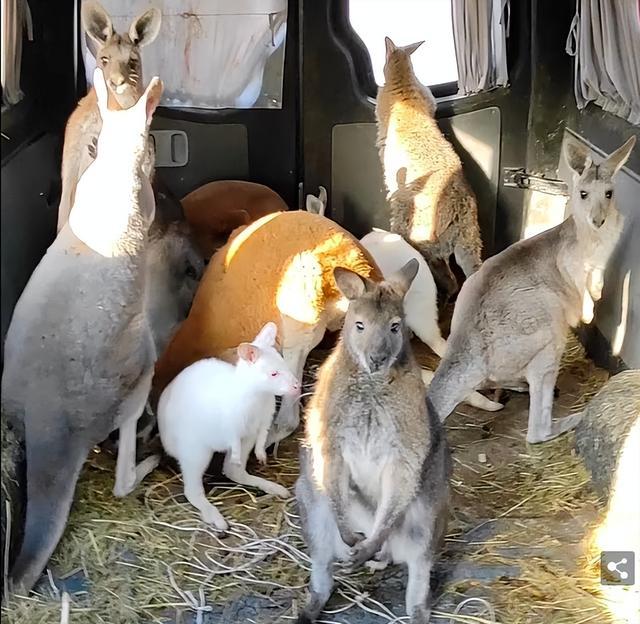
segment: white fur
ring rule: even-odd
[[[300,386],[298,381],[274,346],[277,331],[274,323],[267,323],[252,343],[253,359],[245,359],[241,351],[242,345],[238,348],[238,361],[236,365],[212,358],[201,360],[184,369],[167,387],[162,394],[158,406],[158,424],[162,443],[167,453],[178,460],[183,474],[185,496],[201,513],[203,520],[224,531],[228,526],[221,514],[206,498],[201,478],[215,452],[226,452],[223,471],[227,477],[236,482],[257,487],[268,493],[283,497],[288,497],[288,491],[276,483],[250,475],[246,471],[246,463],[250,450],[255,447],[255,455],[262,464],[266,462],[265,444],[275,409],[275,395],[297,395]]]
[[[319,193],[318,197],[311,194],[307,195],[306,200],[306,210],[311,213],[321,215],[319,216],[324,216],[326,210],[327,200],[327,191],[323,186],[319,186]]]
[[[141,155],[146,148],[146,133],[151,117],[147,112],[147,101],[162,84],[155,76],[137,103],[127,110],[111,111],[107,108],[107,88],[101,69],[96,69],[94,84],[97,94],[98,107],[102,118],[102,127],[97,143],[98,158],[91,163],[77,184],[74,203],[69,216],[69,225],[74,234],[88,246],[105,258],[123,254],[120,243],[128,231],[131,217],[131,190],[142,184],[140,211],[152,222],[155,211],[155,203],[149,178],[139,171]],[[105,180],[110,182],[109,193],[104,192]]]
[[[418,261],[419,269],[404,299],[404,307],[407,325],[420,340],[431,348],[438,356],[443,357],[448,343],[442,338],[438,323],[437,294],[435,283],[429,268],[422,255],[398,234],[376,228],[360,240],[363,247],[369,252],[384,275],[386,279],[397,271],[413,258]],[[477,392],[473,392],[465,399],[469,404],[487,411],[499,411],[504,405],[488,399]],[[434,376],[433,371],[423,370],[422,376],[426,386]]]
[[[419,265],[418,272],[407,293],[404,300],[404,306],[407,324],[416,335],[438,355],[442,357],[446,349],[446,341],[442,338],[438,324],[437,293],[435,283],[429,268],[422,255],[399,235],[376,228],[359,241],[367,249],[386,278],[401,268],[411,259],[416,259]]]

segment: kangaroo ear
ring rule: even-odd
[[[624,144],[607,157],[601,165],[601,169],[605,169],[609,176],[612,177],[618,172],[627,161],[636,142],[636,136],[632,135]]]
[[[256,362],[259,357],[260,351],[258,347],[252,344],[248,343],[241,343],[237,348],[237,353],[239,358],[247,362],[252,364]]]
[[[341,267],[336,267],[334,270],[334,277],[337,286],[341,293],[349,300],[355,300],[362,296],[367,291],[367,284],[364,278],[351,270]]]
[[[151,80],[145,91],[137,104],[145,107],[147,123],[150,124],[154,113],[160,101],[163,90],[163,82],[155,75]]]
[[[146,46],[155,40],[159,33],[162,20],[162,14],[160,10],[154,7],[150,9],[138,17],[133,21],[129,30],[129,37],[132,42],[139,47]]]
[[[87,34],[99,47],[103,46],[106,42],[115,33],[110,17],[104,9],[98,2],[91,1],[82,3],[81,18],[83,27]]]
[[[275,345],[277,336],[278,326],[273,322],[267,322],[260,331],[256,337],[253,341],[254,344],[258,344],[267,347],[271,347]]]
[[[324,211],[324,205],[321,200],[317,197],[311,194],[308,194],[306,200],[306,210],[310,213],[315,214],[322,215]]]
[[[385,37],[385,41],[386,59],[388,61],[393,52],[397,50],[397,46],[395,44],[389,37]]]
[[[565,144],[563,152],[568,165],[576,174],[581,175],[584,171],[591,163],[589,148],[584,145],[573,140],[569,139]]]
[[[94,70],[93,79],[93,85],[96,91],[98,108],[101,116],[104,122],[105,115],[108,111],[108,90],[102,69],[98,67]]]
[[[319,186],[319,191],[318,198],[326,208],[328,197],[326,188],[322,186]]]
[[[419,263],[416,258],[412,258],[398,271],[391,276],[388,280],[398,287],[400,293],[403,297],[409,289],[419,270]]]
[[[424,42],[424,40],[417,42],[408,45],[401,48],[404,51],[409,55],[412,55]]]

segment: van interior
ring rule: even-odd
[[[602,159],[640,131],[640,4],[629,1],[452,0],[100,0],[116,27],[125,31],[134,17],[153,5],[163,10],[160,34],[142,52],[145,83],[158,74],[166,87],[150,128],[156,152],[155,187],[179,199],[212,180],[242,180],[264,184],[278,193],[290,210],[305,209],[305,198],[323,186],[329,196],[325,215],[360,239],[374,227],[389,229],[389,205],[376,139],[375,93],[384,82],[384,36],[402,45],[426,41],[412,56],[416,74],[437,99],[437,123],[462,160],[464,173],[476,196],[485,259],[564,221],[572,178],[561,152],[567,141],[578,141]],[[167,460],[126,499],[112,497],[114,439],[91,454],[81,475],[68,525],[46,573],[30,597],[3,599],[2,613],[7,622],[195,622],[294,622],[303,607],[310,566],[293,497],[285,501],[225,481],[215,460],[204,482],[232,523],[226,537],[203,525],[183,497],[178,468]],[[451,514],[444,550],[432,572],[433,622],[567,624],[638,622],[638,588],[601,584],[600,551],[593,542],[609,513],[569,435],[539,446],[525,444],[528,395],[513,392],[502,411],[492,414],[463,404],[445,423],[454,461]],[[95,48],[81,25],[81,0],[2,0],[2,89],[1,316],[3,344],[16,305],[29,278],[55,237],[61,190],[61,158],[66,120],[92,83]],[[640,147],[636,146],[616,180],[616,203],[625,220],[625,232],[607,268],[602,299],[596,304],[594,321],[572,330],[556,386],[555,415],[583,410],[609,378],[640,365]],[[357,624],[407,621],[404,610],[405,571],[390,565],[386,570],[336,575],[335,593],[321,621]],[[257,472],[292,488],[297,474],[298,434],[293,434]],[[304,392],[312,392],[314,373],[335,342],[328,336],[307,360]],[[473,76],[462,60],[484,55],[490,60],[484,77]],[[420,363],[435,369],[439,359],[421,343],[415,347]],[[5,574],[18,546],[3,548]],[[462,38],[464,29],[488,34],[489,40]],[[13,519],[12,543],[20,532],[20,517]],[[450,310],[440,319],[446,337]]]

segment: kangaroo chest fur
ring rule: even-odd
[[[374,507],[380,499],[381,474],[388,462],[413,455],[422,456],[426,453],[428,430],[426,419],[426,408],[422,405],[416,406],[416,400],[423,403],[423,396],[415,378],[422,385],[421,379],[412,368],[399,367],[387,373],[375,373],[371,375],[358,370],[354,371],[344,379],[334,399],[335,412],[331,418],[334,422],[336,444],[349,471],[352,488]],[[412,436],[415,440],[415,448],[408,448],[407,442]],[[398,392],[398,386],[403,387],[404,392]],[[420,421],[419,415],[424,415],[424,422]]]

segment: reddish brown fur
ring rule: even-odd
[[[236,180],[226,180],[207,183],[185,196],[182,201],[185,217],[196,233],[197,241],[202,253],[208,258],[227,241],[232,232],[238,227],[245,226],[266,215],[274,212],[287,211],[288,207],[284,201],[275,191],[261,184]]]
[[[252,338],[266,322],[273,321],[279,324],[279,336],[282,337],[282,317],[276,301],[278,287],[285,282],[285,273],[301,254],[312,254],[321,267],[321,280],[294,270],[294,279],[288,292],[294,292],[316,312],[316,318],[320,318],[327,306],[341,298],[333,277],[333,269],[340,265],[371,279],[382,280],[382,275],[370,255],[351,234],[329,219],[303,211],[290,211],[264,217],[250,226],[232,258],[230,253],[246,228],[242,227],[234,231],[228,243],[213,256],[198,289],[189,314],[157,363],[154,384],[155,397],[184,368],[200,358],[222,355],[224,351]]]

